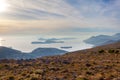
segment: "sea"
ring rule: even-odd
[[[61,49],[61,47],[65,47],[70,46],[73,48],[66,49],[62,49],[70,52],[73,51],[74,51],[90,48],[91,48],[95,45],[83,43],[85,42],[83,41],[93,36],[102,35],[112,35],[116,33],[108,32],[80,32],[82,33],[78,32],[80,33],[76,33],[72,35],[67,34],[63,35],[54,35],[56,34],[52,35],[53,34],[47,35],[40,34],[34,35],[36,34],[28,35],[22,35],[24,34],[20,35],[0,35],[0,46],[3,46],[18,50],[22,51],[23,52],[30,52],[37,48],[56,48]],[[59,39],[66,38],[72,38],[67,40],[60,40],[65,42],[64,43],[60,43],[46,44],[31,44],[31,42],[36,41],[40,41],[39,39],[41,38],[48,39],[55,38]]]

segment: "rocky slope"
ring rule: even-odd
[[[36,59],[24,60],[1,60],[0,63],[0,80],[120,80],[120,42],[117,42],[117,43],[101,46],[89,49],[77,51],[69,53],[63,54],[65,55],[58,56],[44,57]]]

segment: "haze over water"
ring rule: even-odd
[[[72,48],[68,49],[63,49],[69,51],[74,51],[84,49],[93,47],[93,45],[87,44],[82,41],[92,36],[103,34],[110,35],[115,34],[113,33],[104,33],[106,32],[102,33],[98,33],[88,32],[90,33],[86,32],[87,33],[83,32],[85,33],[80,32],[82,33],[78,33],[75,35],[69,36],[63,35],[65,36],[56,35],[58,36],[54,35],[23,35],[19,36],[21,35],[17,36],[2,36],[0,37],[4,40],[1,41],[1,46],[4,46],[19,50],[23,52],[30,52],[35,49],[41,47],[49,47],[62,49],[60,47],[68,46],[72,46]],[[68,40],[64,40],[63,39],[64,43],[60,43],[46,44],[31,44],[32,41],[41,41],[37,39],[39,39],[40,38],[73,38],[75,39]],[[81,36],[78,36],[79,35]]]

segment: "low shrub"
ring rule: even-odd
[[[99,53],[104,53],[105,51],[104,50],[100,50]]]
[[[109,49],[111,50],[108,50],[109,53],[115,53],[115,50]]]

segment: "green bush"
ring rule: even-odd
[[[115,50],[109,49],[111,50],[108,50],[109,53],[115,53]]]
[[[119,53],[119,50],[116,50],[115,53]]]
[[[100,50],[99,53],[104,53],[105,51],[104,50]]]

